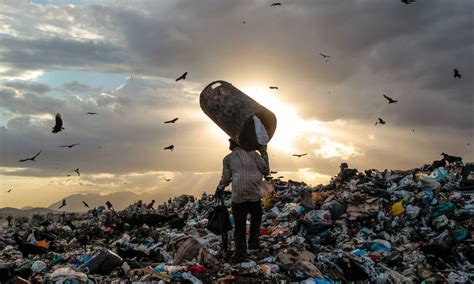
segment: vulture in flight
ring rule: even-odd
[[[52,133],[57,133],[62,131],[63,129],[64,131],[63,122],[61,116],[59,113],[57,113],[55,119],[55,125],[52,129]]]
[[[278,90],[279,88],[276,86],[270,86],[269,89],[274,89]]]
[[[384,125],[386,123],[382,118],[378,118],[378,120],[375,124],[375,125],[379,124]]]
[[[383,97],[388,100],[389,104],[393,104],[398,102],[398,100],[395,100],[389,97],[384,94],[383,93]]]
[[[91,115],[95,115],[99,113],[95,112],[87,112],[86,114]]]
[[[453,77],[456,78],[461,79],[461,74],[460,74],[458,69],[454,69],[454,73]]]
[[[293,154],[293,156],[300,158],[307,155],[307,153],[303,153],[305,154]]]
[[[66,201],[64,198],[61,205],[58,209],[60,209],[66,206],[67,206]]]
[[[70,148],[71,148],[77,145],[79,145],[79,143],[73,143],[75,144],[66,145],[58,146],[60,147],[67,148],[65,147]]]
[[[180,118],[175,118],[171,120],[169,120],[164,122],[165,124],[174,123]]]
[[[277,6],[281,6],[281,3],[279,2],[274,2],[276,3],[272,3],[271,6],[273,7]]]
[[[168,150],[173,151],[174,149],[174,145],[170,145],[170,146],[165,147],[164,150]]]
[[[78,168],[72,171],[76,172],[77,175],[80,176],[80,173]]]
[[[90,208],[88,204],[84,201],[81,202],[83,203],[85,207]]]
[[[36,158],[42,151],[41,149],[37,154],[30,158],[20,159],[19,162],[31,161],[36,162]]]
[[[184,72],[186,73],[183,73],[180,77],[175,80],[176,81],[185,80],[188,73],[189,72]]]

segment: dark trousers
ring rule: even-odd
[[[254,202],[232,203],[232,212],[235,226],[234,231],[235,253],[237,255],[246,255],[247,251],[246,232],[246,226],[247,214],[251,214],[250,225],[250,229],[249,246],[258,246],[259,237],[260,233],[260,227],[262,220],[262,210],[261,201],[256,201]]]

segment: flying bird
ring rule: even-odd
[[[171,120],[169,120],[164,122],[165,124],[174,123],[180,118],[175,118]]]
[[[278,179],[280,179],[284,178],[284,176],[279,176]]]
[[[307,153],[303,153],[305,154],[295,154],[291,155],[299,158],[300,158],[307,155]]]
[[[245,20],[244,22],[243,20],[242,24],[246,24]]]
[[[275,171],[270,171],[270,174],[277,174],[279,172]]]
[[[86,114],[91,115],[95,115],[99,113],[95,112],[87,112]]]
[[[412,129],[412,132],[415,132],[415,129]]]
[[[270,86],[269,89],[274,89],[278,90],[279,88],[276,86]]]
[[[72,174],[67,174],[67,177],[70,177],[71,175]]]
[[[453,77],[456,78],[461,79],[461,74],[460,74],[458,69],[454,69],[454,73]]]
[[[55,125],[52,129],[52,133],[57,133],[63,130],[64,130],[63,123],[61,116],[59,113],[57,113],[55,119]]]
[[[73,143],[75,144],[66,145],[58,146],[60,147],[67,148],[65,147],[70,148],[71,148],[77,145],[79,145],[79,143]]]
[[[324,58],[326,62],[328,62],[328,58],[332,57],[331,56],[323,54],[324,53],[320,53],[320,55]]]
[[[31,161],[36,162],[36,158],[42,151],[41,149],[36,155],[30,158],[22,159],[19,160],[19,162]]]
[[[84,201],[81,202],[83,203],[85,207],[90,208],[88,204]]]
[[[167,182],[171,181],[171,179],[165,179],[166,183]]]
[[[383,93],[383,97],[388,100],[389,104],[393,104],[398,102],[398,100],[395,100],[389,97],[384,94]]]
[[[11,189],[10,189],[6,192],[9,193],[13,190]]]
[[[175,80],[176,81],[185,80],[188,73],[189,72],[184,72],[186,73],[183,73],[180,77]]]
[[[173,151],[174,149],[174,145],[170,145],[170,146],[165,147],[164,150],[168,150]]]
[[[375,124],[375,125],[380,124],[384,125],[386,123],[382,118],[378,118],[378,120]]]
[[[274,2],[276,3],[272,3],[271,6],[273,7],[277,6],[281,6],[281,3],[279,2]]]
[[[57,209],[61,209],[63,207],[67,206],[66,201],[64,198],[60,207]]]
[[[78,168],[72,171],[76,172],[77,175],[80,176],[80,173]]]
[[[409,4],[415,2],[415,0],[401,0],[401,2],[405,4]]]

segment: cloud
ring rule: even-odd
[[[31,81],[8,81],[3,83],[4,86],[15,88],[15,89],[23,91],[28,91],[40,94],[46,93],[51,91],[51,88],[47,85],[42,83]]]

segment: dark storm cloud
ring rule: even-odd
[[[3,64],[15,70],[20,74],[22,70],[38,70],[77,69],[104,71],[124,72],[128,69],[125,65],[121,65],[127,58],[120,48],[107,43],[100,43],[92,41],[82,41],[58,38],[27,39],[7,37],[0,38],[0,58]]]
[[[14,88],[20,90],[24,91],[28,91],[41,94],[51,91],[51,89],[48,85],[36,82],[30,81],[11,81],[2,83],[6,86]]]

